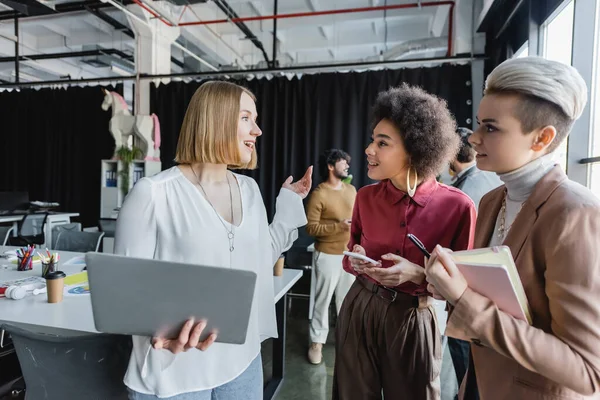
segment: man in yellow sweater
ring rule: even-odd
[[[313,254],[313,266],[316,277],[316,293],[312,319],[310,323],[310,335],[311,343],[308,353],[308,359],[313,364],[319,364],[322,360],[322,347],[327,338],[329,327],[328,312],[330,303],[335,292],[336,307],[338,314],[344,299],[354,280],[354,276],[344,272],[342,265],[343,255],[350,237],[351,218],[357,190],[353,186],[342,181],[348,176],[350,157],[346,152],[336,149],[329,149],[321,156],[319,162],[319,172],[323,182],[312,192],[307,207],[307,221],[306,230],[308,234],[315,237],[315,250]]]

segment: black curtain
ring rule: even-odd
[[[60,211],[79,212],[83,226],[97,226],[100,210],[100,188],[101,160],[112,158],[115,142],[108,129],[112,111],[102,111],[101,106],[104,96],[100,87],[71,87],[67,89],[29,89],[0,93],[0,108],[2,112],[2,123],[0,127],[0,191],[28,191],[31,200],[60,202]],[[122,93],[122,86],[115,91]]]
[[[354,176],[353,184],[358,188],[368,183],[364,151],[370,140],[369,118],[371,107],[378,93],[403,82],[421,86],[429,92],[446,99],[460,126],[469,126],[472,115],[471,65],[452,65],[448,64],[432,68],[424,68],[372,71],[360,73],[334,73],[307,75],[297,78],[278,77],[271,79],[232,81],[250,89],[257,97],[258,123],[264,134],[258,141],[259,166],[257,170],[242,172],[256,179],[261,189],[269,215],[273,213],[274,201],[284,180],[291,174],[296,179],[300,178],[309,165],[315,164],[314,184],[320,181],[316,172],[316,163],[321,152],[332,147],[340,148],[352,155],[351,172]],[[191,96],[202,82],[173,82],[167,85],[153,86],[151,90],[151,110],[160,118],[162,142],[161,151],[162,169],[172,167],[180,127]]]

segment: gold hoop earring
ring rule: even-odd
[[[414,187],[410,187],[410,178],[409,180],[411,169],[415,169],[411,167],[409,167],[409,169],[407,173],[407,191],[408,195],[412,198],[415,195],[418,184],[418,177],[416,169],[414,171],[415,176],[414,183]]]

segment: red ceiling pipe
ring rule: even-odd
[[[188,22],[180,23],[179,26],[201,25],[216,24],[231,22],[231,23],[281,19],[305,17],[310,17],[326,15],[342,14],[366,12],[381,11],[387,10],[402,9],[448,5],[450,5],[452,10],[455,4],[455,1],[441,1],[437,2],[432,2],[414,3],[395,5],[388,5],[371,7],[367,7],[343,9],[327,10],[311,12],[304,12],[283,14],[259,16],[245,17],[236,18]]]
[[[452,56],[452,52],[453,40],[452,42],[453,34],[453,22],[455,3],[451,2],[449,13],[448,28],[448,38],[447,53],[447,57],[451,57]]]
[[[222,19],[179,23],[178,26],[208,25],[213,24],[245,22],[269,20],[306,17],[311,17],[327,15],[367,12],[402,9],[450,5],[449,16],[448,46],[447,55],[449,58],[452,54],[453,15],[454,16],[455,1],[441,1],[434,2],[412,3],[396,5],[386,5],[382,6],[341,9],[294,13],[260,16],[244,17],[229,19]],[[137,3],[143,6],[138,0],[133,0]]]
[[[168,26],[173,26],[170,22],[166,20],[160,15],[150,8],[144,4],[139,0],[133,0],[133,2],[137,4],[156,18],[157,18],[162,22]]]

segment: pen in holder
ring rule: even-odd
[[[38,253],[42,264],[42,278],[46,278],[48,274],[52,273],[58,270],[59,255],[57,253],[51,254],[47,249],[46,251],[47,256],[42,254]]]
[[[20,271],[25,271],[32,270],[32,257],[31,255],[27,255],[25,256],[18,256],[18,263],[17,270]]]
[[[18,259],[17,270],[20,271],[25,271],[32,270],[34,246],[28,244],[28,246],[16,250],[16,254]]]
[[[50,273],[54,272],[58,270],[58,261],[56,260],[46,260],[49,262],[46,262],[42,261],[42,277],[44,278],[46,277],[48,273]]]

